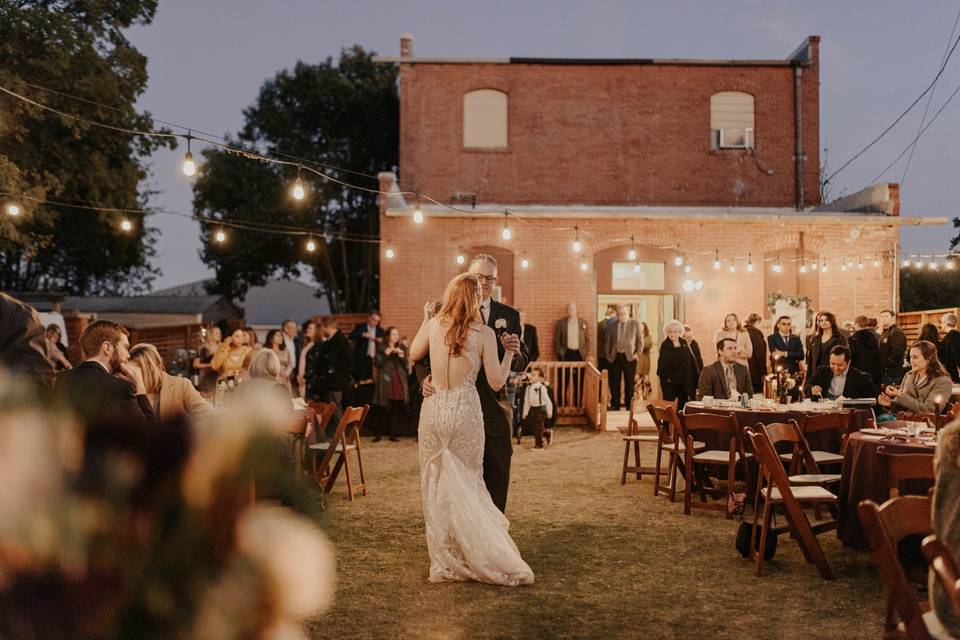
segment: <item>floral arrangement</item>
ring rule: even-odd
[[[812,326],[813,318],[814,314],[812,306],[812,299],[806,296],[787,294],[778,291],[770,293],[767,297],[767,307],[771,314],[775,313],[776,303],[780,300],[786,301],[788,305],[793,307],[798,308],[802,305],[806,305],[806,327]]]
[[[160,423],[100,420],[84,423],[63,406],[48,401],[36,389],[0,373],[0,637],[195,638],[279,637],[302,638],[301,621],[324,612],[333,601],[335,571],[332,549],[317,523],[321,517],[318,498],[296,484],[279,438],[290,414],[291,406],[280,407],[275,397],[243,392],[202,425],[191,425],[184,419]],[[254,486],[257,499],[268,498],[270,506],[250,500]]]
[[[789,393],[799,385],[799,374],[792,374],[782,367],[778,367],[777,372],[766,375],[767,385],[770,395],[782,404],[786,404]]]

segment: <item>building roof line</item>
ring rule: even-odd
[[[795,59],[707,59],[659,58],[551,58],[529,57],[491,58],[459,58],[388,56],[376,56],[373,61],[383,63],[417,64],[504,65],[510,64],[523,65],[568,66],[647,66],[652,65],[675,66],[762,66],[787,67],[812,64],[809,60]]]

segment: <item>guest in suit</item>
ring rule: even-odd
[[[147,396],[142,374],[138,368],[129,366],[129,333],[124,327],[111,321],[99,320],[88,325],[80,335],[80,344],[85,360],[75,368],[61,373],[58,378],[56,388],[57,394],[76,410],[80,416],[89,421],[97,421],[108,418],[128,419],[135,421],[155,418],[155,411]]]
[[[917,341],[911,346],[909,354],[911,370],[905,374],[900,387],[888,384],[878,398],[878,404],[894,411],[904,411],[913,415],[928,413],[934,413],[939,405],[940,409],[949,401],[952,391],[952,381],[938,360],[935,345],[926,341]]]
[[[141,343],[131,347],[129,365],[138,368],[142,375],[145,391],[157,416],[164,421],[177,416],[185,414],[192,418],[201,418],[209,415],[211,408],[187,378],[171,375],[166,372],[160,354],[153,344]]]
[[[737,400],[742,393],[753,394],[753,389],[748,368],[737,362],[737,345],[735,340],[724,338],[716,344],[718,360],[703,369],[699,377],[698,390],[701,397],[710,396],[720,399],[728,399]]]
[[[852,366],[852,358],[850,349],[843,345],[835,345],[830,351],[829,366],[821,367],[808,376],[804,389],[807,396],[835,399],[841,396],[845,398],[872,398],[876,396],[877,390],[870,376]]]
[[[597,343],[598,347],[597,352],[599,370],[603,371],[609,369],[609,363],[606,358],[605,350],[606,340],[606,331],[610,324],[616,320],[616,305],[608,305],[606,311],[605,316],[602,320],[598,322],[597,329]]]
[[[586,321],[578,317],[578,310],[575,303],[569,303],[566,309],[567,315],[557,322],[555,334],[555,347],[559,361],[572,362],[580,362],[585,361],[589,353],[589,341]],[[569,376],[557,377],[557,397],[559,402],[564,403],[567,395],[567,387],[572,385],[575,405],[582,397],[582,380],[576,371]]]
[[[767,342],[762,332],[758,327],[762,319],[761,315],[757,313],[752,313],[748,315],[744,326],[749,336],[752,346],[752,354],[748,362],[752,385],[754,390],[758,392],[762,392],[764,378],[767,372]]]
[[[870,325],[867,316],[859,316],[854,320],[856,329],[848,339],[848,344],[851,354],[851,366],[869,375],[875,386],[880,385],[882,374],[882,369],[879,340],[876,331]]]
[[[335,404],[336,408],[328,426],[329,436],[334,431],[340,419],[345,402],[344,395],[353,381],[351,374],[351,359],[350,346],[345,336],[339,330],[335,318],[328,316],[321,319],[318,328],[318,339],[306,354],[305,377],[306,382],[305,399]]]
[[[385,331],[385,339],[378,347],[375,362],[376,386],[373,403],[384,408],[386,415],[383,420],[377,421],[374,442],[381,441],[385,421],[390,442],[399,442],[397,436],[401,431],[404,412],[409,398],[407,384],[408,359],[406,346],[400,343],[400,331],[395,327],[388,327]]]
[[[896,314],[891,310],[883,310],[879,315],[879,324],[882,330],[880,338],[880,352],[883,369],[882,382],[886,384],[898,384],[904,376],[904,356],[906,352],[906,337],[903,331],[896,324]]]
[[[737,362],[741,364],[749,369],[749,360],[752,356],[753,351],[752,344],[750,337],[746,330],[740,322],[738,317],[735,313],[730,313],[725,316],[723,328],[715,332],[714,341],[716,343],[723,339],[731,339],[735,341],[737,345]]]
[[[504,389],[495,392],[488,383],[482,367],[477,378],[477,388],[484,420],[485,434],[483,461],[483,478],[492,500],[501,512],[505,511],[509,484],[512,449],[511,430],[512,410],[507,403]],[[519,338],[521,329],[519,315],[515,309],[492,299],[493,289],[497,281],[498,264],[495,258],[487,254],[477,254],[471,262],[468,271],[477,276],[481,289],[481,316],[486,325],[494,329],[498,338],[498,358],[502,361],[505,349],[516,350],[511,365],[512,372],[523,372],[529,363],[526,347]],[[435,390],[430,379],[429,356],[418,362],[417,370],[423,396],[428,398]]]
[[[281,327],[285,348],[291,363],[290,380],[291,388],[297,390],[297,381],[296,377],[302,343],[301,336],[299,335],[297,322],[291,319],[285,319]]]
[[[660,346],[657,371],[664,400],[670,401],[677,400],[679,409],[682,409],[686,402],[694,397],[697,385],[697,378],[694,374],[696,365],[693,355],[686,342],[682,337],[683,325],[679,321],[673,320],[665,325],[666,338]]]
[[[704,367],[704,363],[701,351],[698,343],[695,338],[693,328],[689,325],[683,325],[683,337],[695,359],[696,365],[696,377],[699,379],[700,374]]]
[[[9,371],[22,379],[28,379],[40,389],[48,390],[53,387],[55,376],[54,370],[47,358],[45,347],[44,328],[36,311],[31,307],[7,294],[0,292],[0,364]]]
[[[846,345],[846,338],[841,334],[834,314],[824,311],[817,314],[815,322],[815,329],[813,335],[809,336],[807,344],[806,370],[808,378],[822,367],[829,366],[831,349],[838,345]]]
[[[792,334],[792,319],[785,315],[778,318],[775,332],[770,335],[767,340],[771,359],[771,368],[775,371],[781,368],[789,373],[794,374],[800,371],[800,364],[804,359],[804,351],[800,338]]]
[[[525,322],[526,315],[524,311],[518,308],[522,330],[521,335],[521,341],[525,344],[530,355],[530,362],[538,361],[540,356],[537,330],[535,326]]]
[[[621,408],[621,377],[623,392],[623,403],[628,410],[632,407],[636,362],[643,349],[642,331],[638,321],[629,317],[630,308],[626,305],[620,305],[617,309],[617,319],[606,331],[607,342],[605,351],[610,365],[611,410],[616,411]]]
[[[354,368],[355,376],[358,381],[372,380],[373,374],[373,362],[376,355],[376,342],[383,337],[383,330],[380,326],[381,317],[378,311],[372,311],[365,322],[356,324],[350,336],[354,346]]]
[[[954,383],[960,383],[960,331],[957,330],[958,319],[957,314],[950,312],[941,316],[940,321],[940,327],[944,337],[941,343],[941,354],[939,357],[942,364]]]

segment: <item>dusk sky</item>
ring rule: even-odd
[[[355,43],[384,55],[398,55],[400,33],[413,32],[415,55],[447,57],[569,57],[786,58],[808,35],[821,34],[821,149],[830,167],[838,167],[884,129],[930,83],[940,65],[960,5],[946,1],[904,2],[881,1],[809,2],[750,1],[578,2],[558,0],[547,2],[433,2],[353,0],[349,2],[214,0],[160,0],[155,22],[129,32],[133,43],[149,58],[149,86],[138,105],[158,118],[215,133],[235,132],[243,125],[242,110],[252,103],[262,82],[299,61],[318,62]],[[946,108],[918,143],[902,192],[902,216],[960,216],[960,96]],[[210,274],[199,258],[199,224],[186,219],[157,215],[149,221],[162,231],[156,263],[164,273],[154,286],[165,287],[203,278]],[[835,193],[856,191],[875,181],[901,182],[906,157],[883,176],[878,175],[916,136],[926,98],[891,132],[834,180]],[[155,207],[190,213],[193,193],[180,169],[184,148],[154,154],[150,187],[161,191],[151,202]],[[941,226],[903,230],[900,240],[906,252],[945,252],[955,229]],[[935,88],[929,119],[960,84],[960,47]]]

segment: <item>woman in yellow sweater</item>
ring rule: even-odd
[[[238,328],[223,343],[211,363],[211,368],[218,372],[218,380],[234,378],[243,370],[246,357],[252,350],[251,346],[244,346],[244,331]]]

